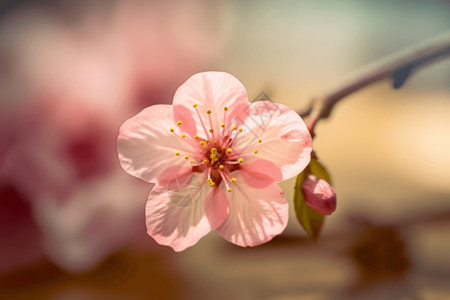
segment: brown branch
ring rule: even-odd
[[[412,73],[422,67],[430,63],[441,59],[450,54],[450,31],[446,33],[427,41],[415,47],[407,49],[380,60],[362,69],[341,84],[334,88],[313,99],[309,107],[304,111],[299,113],[305,121],[312,135],[314,135],[314,127],[320,119],[328,118],[335,104],[347,96],[365,87],[374,83],[386,79],[392,79],[394,88],[400,88]]]

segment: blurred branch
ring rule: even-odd
[[[324,92],[321,96],[315,97],[308,108],[304,111],[299,113],[305,121],[312,135],[314,136],[314,128],[317,122],[321,119],[328,118],[335,104],[347,96],[367,86],[379,81],[386,79],[391,79],[394,88],[397,89],[401,87],[412,73],[422,67],[430,63],[441,59],[450,54],[450,32],[447,32],[423,43],[391,55],[365,67],[336,87]]]

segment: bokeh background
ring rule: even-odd
[[[337,211],[327,219],[318,244],[310,242],[297,222],[292,207],[290,221],[284,233],[263,246],[243,249],[226,242],[213,232],[181,254],[156,244],[145,232],[144,209],[150,186],[124,174],[116,159],[115,140],[120,123],[147,106],[157,103],[170,103],[176,88],[192,74],[208,70],[226,71],[236,76],[246,85],[251,100],[263,92],[272,99],[298,110],[304,109],[312,98],[362,66],[403,48],[407,48],[450,29],[450,1],[439,0],[249,1],[192,0],[184,1],[113,1],[1,0],[0,8],[0,299],[434,299],[448,299],[450,295],[450,98],[450,59],[440,61],[414,74],[403,88],[396,91],[386,82],[373,85],[352,95],[337,105],[329,119],[320,122],[316,130],[315,151],[332,175],[338,201]],[[292,205],[293,179],[280,184]]]

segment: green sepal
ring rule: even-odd
[[[307,206],[305,202],[305,197],[301,188],[304,181],[310,173],[319,178],[323,179],[331,184],[330,177],[325,167],[315,158],[311,158],[310,164],[306,167],[304,171],[298,175],[296,181],[294,191],[294,206],[297,218],[302,227],[304,228],[308,235],[312,240],[317,241],[321,231],[323,224],[324,220],[324,216],[316,212],[312,209]]]

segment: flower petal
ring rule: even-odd
[[[280,168],[270,161],[262,159],[257,159],[241,165],[240,171],[245,183],[252,187],[261,188],[266,187],[274,183],[282,180],[282,176]]]
[[[170,128],[176,127],[174,120],[174,113],[171,105],[155,105],[147,108],[123,123],[119,131],[117,142],[117,149],[120,163],[123,169],[129,174],[148,182],[156,183],[159,175],[169,166],[176,165],[189,166],[188,161],[183,158],[184,155],[195,156],[196,152],[193,146],[189,143],[187,138],[183,139],[178,136],[174,133],[170,132]],[[180,152],[180,156],[175,155],[176,152]]]
[[[232,126],[231,121],[236,119],[240,120],[244,120],[248,114],[243,114],[247,109],[249,103],[246,89],[240,81],[230,74],[222,72],[201,72],[193,75],[184,83],[178,88],[175,94],[173,102],[174,105],[184,105],[191,107],[196,104],[201,117],[207,128],[210,128],[207,111],[211,110],[211,115],[214,131],[220,130],[220,124],[225,123],[227,127]],[[228,107],[226,120],[224,120],[224,107]]]
[[[167,245],[171,247],[176,251],[181,251],[197,243],[200,238],[207,234],[211,230],[211,226],[207,218],[204,213],[204,200],[207,194],[211,189],[206,183],[206,175],[203,173],[193,173],[187,184],[182,184],[179,189],[169,190],[164,186],[157,185],[150,193],[146,207],[146,217],[147,233],[157,242],[162,245]]]
[[[214,188],[208,195],[205,200],[205,213],[211,225],[212,229],[215,229],[221,225],[222,225],[225,220],[229,214],[229,203],[224,191],[218,188]]]
[[[243,131],[234,144],[240,157],[244,157],[244,163],[261,158],[271,161],[281,169],[283,180],[293,177],[300,173],[309,163],[312,149],[312,140],[309,132],[305,124],[301,118],[296,112],[284,105],[267,101],[259,101],[251,104],[249,111],[249,116],[243,126]],[[259,138],[263,141],[261,143],[257,142]],[[258,153],[254,154],[255,149]]]
[[[197,133],[197,123],[198,121],[194,118],[193,113],[194,112],[187,107],[183,105],[175,105],[173,106],[174,114],[174,122],[182,121],[182,123],[179,128],[185,133],[187,133],[192,137],[194,137]]]
[[[225,221],[216,231],[225,239],[239,246],[255,246],[269,241],[276,235],[280,234],[286,227],[288,219],[288,204],[280,188],[275,183],[265,188],[254,188],[247,186],[241,181],[243,177],[237,177],[237,181],[232,186],[232,191],[226,194],[230,204],[230,212],[228,217]]]

